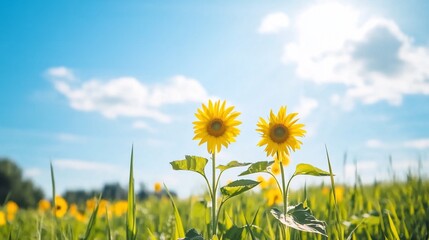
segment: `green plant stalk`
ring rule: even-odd
[[[133,166],[133,145],[131,151],[130,169],[129,178],[128,199],[128,206],[126,222],[126,239],[129,240],[135,240],[137,231],[136,224],[136,213],[135,198],[134,187]]]
[[[274,179],[276,183],[278,188],[281,190],[282,189],[281,186],[276,177],[273,173],[269,172],[268,172],[273,178]]]
[[[335,190],[335,184],[333,176],[332,166],[331,165],[327,147],[325,144],[325,149],[328,162],[329,172],[330,172],[331,188],[332,194],[334,197],[334,210],[337,222],[335,224],[337,231],[341,238],[342,239],[344,239],[344,235],[341,230],[340,223],[340,217],[338,208],[336,195]]]
[[[215,234],[216,235],[217,230],[216,219],[216,189],[217,191],[216,184],[216,168],[215,157],[215,153],[216,152],[212,153],[212,194],[212,238]]]
[[[288,202],[287,204],[288,198],[286,188],[285,179],[285,175],[283,165],[281,161],[282,160],[279,160],[281,172],[282,182],[282,186],[283,204],[283,211],[286,217],[288,205]],[[288,238],[288,228],[286,225],[284,229],[285,239],[287,240]],[[278,152],[277,155],[278,157]]]
[[[51,238],[54,239],[56,238],[56,224],[57,226],[56,210],[55,187],[55,180],[53,166],[51,161],[50,163],[51,178],[52,190],[52,204],[53,220],[54,224],[52,226],[52,234]]]
[[[230,199],[231,198],[228,198],[224,200],[223,197],[223,195],[221,201],[219,208],[217,210],[216,221],[215,223],[216,227],[219,221],[220,212],[222,207],[226,201]]]

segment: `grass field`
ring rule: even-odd
[[[357,184],[353,186],[336,185],[334,192],[328,185],[313,186],[297,191],[290,192],[289,204],[294,205],[305,200],[316,218],[326,221],[326,230],[328,239],[395,239],[428,239],[429,219],[429,182],[416,176],[409,175],[405,181],[389,181],[365,185]],[[127,239],[127,209],[127,201],[112,203],[101,200],[98,206],[98,213],[91,217],[97,205],[95,199],[82,206],[69,204],[63,216],[54,217],[50,208],[41,209],[17,210],[13,217],[7,215],[13,207],[3,206],[3,222],[0,214],[0,239],[86,239]],[[210,227],[210,195],[196,196],[185,199],[173,199],[180,215],[176,215],[171,200],[165,195],[160,194],[142,202],[137,202],[135,208],[135,224],[136,228],[135,239],[177,239],[182,231],[194,229],[205,239],[209,239]],[[268,210],[273,207],[281,208],[281,203],[270,192],[269,178],[265,177],[266,183],[260,185],[258,190],[246,192],[226,203],[219,217],[218,232],[219,239],[281,239],[283,232],[281,225]],[[304,232],[292,229],[288,232],[290,239],[326,239],[320,234]],[[336,193],[336,205],[333,196],[332,192]]]

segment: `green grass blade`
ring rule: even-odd
[[[389,213],[387,213],[389,223],[389,227],[392,233],[394,238],[397,240],[399,240],[400,239],[396,228],[394,223]]]
[[[167,194],[170,199],[174,210],[175,220],[175,226],[176,238],[183,238],[185,237],[185,233],[180,214],[172,196],[169,191],[166,185],[164,184],[165,189]]]
[[[53,166],[51,161],[50,164],[51,179],[52,191],[52,204],[53,222],[51,232],[52,236],[55,240],[56,236],[57,221],[56,214],[56,198],[55,200],[56,195],[55,182],[54,171]]]
[[[149,234],[149,238],[147,239],[152,240],[157,240],[157,239],[154,234],[153,234],[149,228],[147,228],[147,230]]]
[[[56,216],[56,212],[55,208],[56,204],[55,198],[56,194],[55,189],[55,180],[53,166],[51,161],[50,163],[51,180],[52,188],[52,200],[53,214],[55,218]]]
[[[268,227],[268,231],[270,238],[271,239],[275,239],[275,235],[273,227],[269,218],[268,219],[268,214],[264,216],[266,216],[266,221],[268,226],[266,227]]]
[[[101,194],[100,194],[96,203],[96,205],[92,213],[86,229],[85,234],[83,239],[86,240],[90,239],[90,236],[92,232],[92,230],[96,223],[97,215],[99,207],[99,205],[101,198]]]
[[[245,216],[243,212],[243,216],[245,220],[246,224],[246,228],[249,233],[250,233],[251,237],[252,240],[256,240],[256,238],[251,228],[251,226],[253,226],[255,224],[256,218],[259,212],[259,207],[255,214],[252,220],[251,224],[249,224],[246,217]]]
[[[134,187],[133,166],[133,146],[131,152],[130,168],[129,179],[128,200],[128,206],[126,224],[126,239],[129,240],[135,240],[136,238],[137,233],[136,222],[136,211],[135,198]]]
[[[112,240],[112,236],[111,232],[110,223],[109,217],[108,214],[109,216],[108,211],[106,206],[105,212],[106,210],[106,223],[107,227],[106,225],[107,238],[108,240]]]
[[[329,170],[331,183],[331,189],[334,199],[334,210],[336,218],[336,224],[335,224],[337,231],[338,234],[341,239],[344,239],[344,235],[342,231],[341,230],[341,225],[340,227],[341,222],[340,215],[339,217],[339,212],[337,203],[337,199],[335,190],[335,186],[334,175],[333,173],[331,164],[328,151],[326,145],[325,146],[326,155],[327,157]]]

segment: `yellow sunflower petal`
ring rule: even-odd
[[[294,151],[301,148],[302,142],[297,139],[299,137],[303,137],[307,131],[303,130],[304,125],[296,122],[300,119],[295,119],[298,114],[294,113],[287,114],[287,107],[281,106],[276,116],[271,109],[268,119],[259,118],[256,131],[262,134],[260,142],[256,145],[261,146],[265,146],[265,151],[268,156],[272,156],[283,162],[285,165],[289,163],[289,152],[290,150]]]
[[[195,115],[197,119],[193,123],[194,135],[193,140],[199,140],[199,144],[207,143],[207,151],[210,153],[220,152],[223,147],[227,148],[231,142],[235,142],[235,138],[240,132],[237,126],[238,126],[242,123],[236,119],[241,114],[234,111],[234,106],[227,106],[225,101],[218,100],[214,102],[210,100],[207,105],[203,104],[201,108],[197,109],[197,113]]]

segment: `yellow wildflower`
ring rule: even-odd
[[[298,119],[295,119],[297,113],[286,114],[286,107],[282,106],[279,110],[276,116],[271,109],[270,116],[267,122],[264,118],[260,118],[257,124],[257,131],[262,134],[262,139],[259,141],[258,146],[262,146],[266,145],[265,150],[268,156],[273,156],[276,161],[281,161],[283,165],[287,165],[289,160],[289,151],[291,150],[296,151],[294,150],[300,149],[301,141],[298,140],[297,137],[303,137],[306,132],[303,128],[305,125],[297,123]]]
[[[154,189],[155,193],[160,193],[162,189],[161,183],[157,182],[154,184]]]
[[[236,127],[242,123],[235,119],[241,114],[238,112],[234,112],[234,106],[226,107],[226,101],[221,102],[220,99],[214,103],[210,100],[207,107],[204,103],[201,108],[197,110],[196,116],[198,120],[193,122],[195,135],[193,139],[196,140],[200,140],[199,145],[207,143],[207,149],[209,153],[220,152],[222,146],[227,147],[230,143],[235,141],[235,138],[241,131]]]

